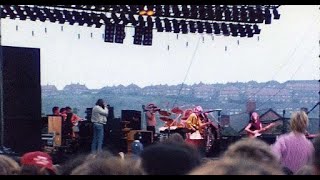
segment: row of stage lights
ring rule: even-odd
[[[78,9],[99,11],[106,12],[110,12],[130,14],[136,14],[153,16],[162,17],[181,18],[186,19],[196,19],[216,21],[243,22],[241,23],[262,23],[271,24],[272,16],[272,12],[274,19],[279,19],[280,15],[277,9],[279,5],[216,5],[59,5],[59,7]]]
[[[105,42],[123,43],[125,36],[125,27],[129,25],[135,27],[135,31],[133,44],[144,45],[152,45],[153,29],[155,29],[159,32],[170,32],[186,34],[189,33],[202,33],[238,37],[253,37],[254,34],[259,34],[261,30],[258,27],[257,22],[253,24],[249,23],[244,23],[241,21],[237,21],[237,23],[224,21],[214,21],[203,19],[182,19],[163,16],[151,16],[158,14],[153,10],[148,9],[147,6],[136,7],[137,14],[129,13],[125,11],[119,11],[120,6],[128,7],[125,5],[108,5],[113,7],[102,6],[109,9],[112,12],[103,11],[100,5],[100,11],[92,11],[92,5],[90,9],[85,9],[79,10],[79,7],[75,7],[71,6],[65,7],[30,6],[24,5],[1,5],[1,18],[9,17],[11,19],[19,18],[21,20],[29,19],[33,21],[39,20],[43,22],[48,20],[53,23],[57,22],[63,24],[67,22],[71,25],[77,24],[81,26],[86,25],[90,27],[94,25],[98,28],[105,24]],[[169,5],[156,5],[152,7],[157,9],[157,6],[169,7]],[[264,14],[265,19],[265,23],[269,22],[266,18],[266,14]],[[83,9],[86,5],[73,5],[76,6],[82,6]],[[222,9],[227,9],[221,6],[217,5]],[[240,10],[245,7],[243,6],[240,6]],[[247,9],[254,8],[252,7],[246,7]],[[274,15],[274,19],[279,18]],[[223,19],[227,19],[225,15]],[[256,20],[260,18],[255,18]],[[129,6],[133,7],[134,5]]]

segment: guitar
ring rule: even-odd
[[[263,128],[262,129],[253,131],[253,133],[247,132],[247,134],[249,138],[254,138],[259,137],[263,134],[261,134],[262,132],[267,130],[273,127],[274,125],[275,127],[275,123],[270,123],[270,124]]]

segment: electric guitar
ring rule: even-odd
[[[267,130],[273,127],[274,125],[275,127],[275,123],[271,123],[265,127],[261,128],[263,129],[253,131],[253,133],[247,132],[247,134],[249,138],[254,138],[259,137],[263,134],[261,134],[262,132]]]

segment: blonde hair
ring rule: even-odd
[[[284,175],[284,174],[281,169],[277,166],[273,166],[272,164],[266,164],[257,162],[250,159],[248,159],[237,157],[235,158],[225,157],[218,160],[210,161],[197,168],[194,169],[188,174],[193,175]]]
[[[19,164],[16,161],[9,157],[4,155],[0,155],[0,175],[15,175],[19,174],[21,169],[20,168]]]
[[[273,153],[270,146],[265,142],[261,140],[257,139],[253,139],[249,138],[250,139],[242,139],[230,145],[223,155],[224,158],[232,158],[230,159],[237,158],[242,158],[259,162],[260,163],[271,164],[276,167],[277,167],[277,165],[280,170],[279,162],[277,158]]]
[[[309,120],[307,114],[303,111],[297,111],[299,112],[294,112],[291,117],[290,123],[290,127],[292,131],[296,132],[305,133],[307,126],[308,128]]]

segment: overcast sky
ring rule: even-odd
[[[260,24],[261,34],[252,38],[247,38],[219,36],[213,36],[205,34],[179,34],[178,39],[175,33],[158,33],[154,31],[152,47],[133,45],[133,28],[126,28],[126,38],[124,44],[109,43],[103,42],[104,25],[99,29],[91,27],[44,22],[38,22],[2,19],[2,44],[9,46],[33,47],[41,49],[41,85],[56,85],[58,89],[62,89],[65,85],[78,82],[92,89],[121,84],[126,85],[133,83],[143,87],[148,85],[165,84],[171,85],[183,83],[190,84],[202,82],[206,83],[247,82],[252,80],[262,82],[273,80],[281,82],[289,80],[318,80],[320,63],[319,55],[320,25],[320,14],[319,5],[304,5],[300,6],[286,5],[279,8],[281,16],[280,20],[273,20],[271,25]],[[190,64],[190,71],[187,70]],[[63,25],[63,31],[60,30]],[[80,33],[80,39],[77,38]]]

